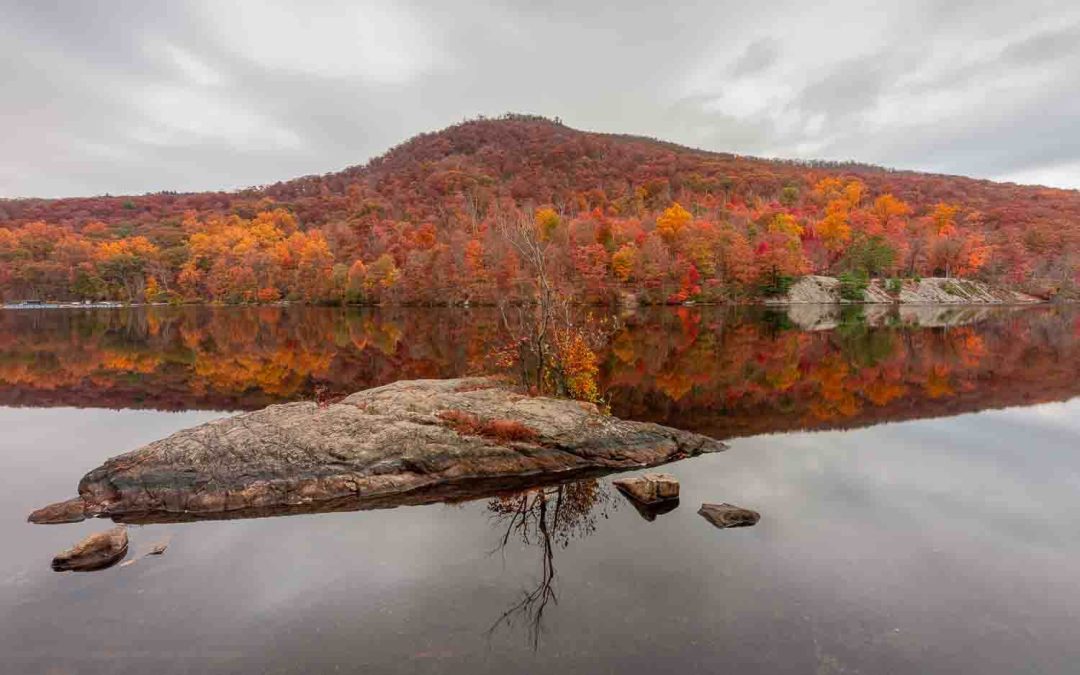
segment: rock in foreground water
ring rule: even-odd
[[[760,520],[760,514],[755,511],[734,506],[726,503],[718,504],[706,504],[701,505],[698,513],[715,526],[719,528],[742,527],[755,525]]]
[[[57,555],[52,561],[52,568],[57,571],[88,571],[104,569],[116,563],[126,555],[128,547],[128,538],[126,527],[122,525],[103,532],[91,534],[73,547]]]
[[[78,490],[82,515],[130,519],[131,514],[227,517],[229,513],[255,509],[299,508],[345,498],[373,502],[453,485],[520,477],[566,476],[589,471],[613,471],[651,466],[725,448],[720,441],[650,423],[624,421],[601,413],[594,405],[570,400],[526,396],[510,384],[491,378],[404,381],[353,394],[328,406],[311,402],[288,403],[213,421],[175,434],[108,461],[82,478]],[[70,522],[80,511],[78,502],[69,501],[33,512],[31,522]]]
[[[654,504],[666,500],[677,499],[679,495],[679,482],[673,475],[664,473],[653,473],[613,480],[612,484],[629,497],[643,504]]]
[[[47,524],[57,524],[81,522],[86,518],[86,504],[79,496],[62,502],[55,503],[37,510],[30,517],[31,522]]]

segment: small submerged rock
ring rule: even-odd
[[[73,547],[58,554],[52,561],[52,569],[56,571],[90,571],[103,569],[114,565],[126,555],[128,548],[128,536],[126,527],[121,525],[105,531],[92,534],[81,541]]]
[[[613,480],[612,483],[622,492],[633,500],[643,504],[654,504],[665,500],[678,499],[680,487],[678,480],[672,475],[664,473],[653,473],[638,476]]]
[[[717,528],[743,527],[756,525],[760,518],[760,514],[755,511],[734,506],[726,503],[718,504],[710,504],[704,503],[697,512]]]

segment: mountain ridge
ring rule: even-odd
[[[320,173],[306,174],[268,183],[237,188],[187,191],[161,190],[136,194],[104,194],[93,196],[55,197],[0,197],[0,224],[27,220],[4,214],[3,205],[30,203],[82,202],[98,200],[138,200],[159,197],[185,197],[208,195],[250,198],[289,191],[295,184],[329,180],[345,176],[357,176],[392,161],[393,156],[416,143],[474,125],[491,126],[526,124],[551,125],[579,135],[610,139],[615,142],[647,144],[668,151],[769,166],[778,166],[823,171],[917,177],[965,182],[973,184],[1042,191],[1076,196],[1080,201],[1080,188],[1065,188],[1001,181],[972,176],[892,167],[851,160],[802,159],[760,156],[700,148],[645,135],[583,130],[537,115],[509,113],[499,117],[476,117],[441,129],[419,133],[362,163]]]
[[[849,163],[767,159],[697,149],[641,136],[581,131],[535,115],[509,115],[494,119],[476,119],[412,137],[365,164],[233,192],[153,193],[146,195],[0,201],[0,259],[15,263],[15,273],[0,274],[0,291],[7,297],[145,299],[147,285],[171,299],[253,302],[288,298],[324,302],[480,302],[527,297],[526,279],[496,231],[508,218],[546,218],[559,250],[558,268],[571,294],[602,302],[628,290],[650,302],[723,299],[782,291],[787,278],[807,273],[859,272],[865,276],[973,276],[1049,296],[1072,293],[1080,281],[1080,192]],[[409,288],[415,273],[426,277],[431,288]],[[312,260],[313,270],[297,270],[299,259]],[[62,263],[78,271],[67,274],[50,266]]]

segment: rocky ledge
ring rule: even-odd
[[[764,304],[777,305],[823,304],[891,304],[914,305],[1019,305],[1039,303],[1042,299],[1012,290],[994,287],[975,280],[949,278],[925,278],[918,280],[906,279],[901,281],[898,287],[890,291],[882,279],[871,279],[859,300],[845,300],[841,295],[841,281],[833,277],[811,275],[799,278],[783,296],[766,299]]]
[[[337,403],[295,402],[232,416],[188,429],[111,459],[82,477],[76,498],[34,511],[29,521],[39,523],[73,522],[96,515],[130,522],[140,517],[226,517],[235,512],[296,508],[300,510],[342,499],[385,504],[389,497],[437,491],[444,486],[457,486],[530,476],[559,476],[640,468],[725,449],[723,442],[650,423],[624,421],[601,413],[594,404],[526,395],[511,385],[493,378],[464,379],[403,381],[350,395]]]

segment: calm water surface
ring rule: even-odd
[[[1080,315],[1069,309],[918,311],[880,315],[820,308],[768,313],[706,309],[643,311],[619,318],[602,360],[602,381],[616,415],[662,422],[728,439],[731,450],[665,466],[683,482],[680,507],[649,522],[601,478],[469,502],[383,510],[131,527],[131,564],[92,573],[53,573],[47,564],[53,555],[108,522],[35,527],[24,522],[30,510],[73,495],[80,476],[110,456],[232,411],[310,397],[317,388],[336,394],[406,377],[441,377],[480,371],[495,334],[492,314],[482,311],[348,312],[300,308],[222,309],[0,311],[0,652],[5,673],[607,672],[928,673],[1074,673],[1080,660],[1080,452]],[[695,512],[701,503],[726,501],[762,512],[757,527],[716,530]],[[161,541],[170,545],[161,557],[139,557]]]

